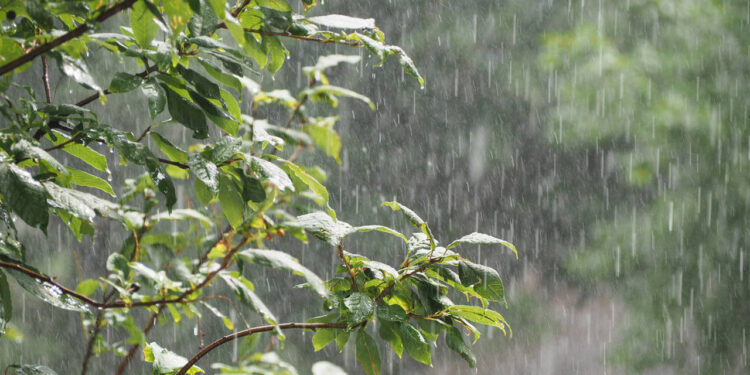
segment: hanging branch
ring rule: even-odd
[[[239,338],[261,332],[266,332],[278,329],[284,330],[287,329],[307,329],[334,328],[338,329],[353,328],[364,325],[368,321],[364,321],[353,326],[349,326],[345,323],[284,323],[276,325],[268,325],[255,327],[227,335],[215,341],[204,348],[194,356],[178,371],[176,375],[183,375],[196,363],[204,356],[221,345]]]
[[[89,31],[90,21],[83,24],[63,35],[54,39],[50,42],[41,45],[32,49],[23,55],[15,59],[4,65],[0,66],[0,76],[1,76],[31,61],[37,57],[73,39],[81,37],[85,32]],[[117,4],[103,12],[93,20],[100,23],[122,11],[131,7],[137,0],[125,0]]]

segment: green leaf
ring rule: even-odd
[[[196,195],[198,199],[204,206],[208,205],[215,195],[205,184],[198,179],[196,179],[194,184],[195,190]]]
[[[97,91],[102,91],[89,72],[84,60],[75,59],[66,55],[62,55],[62,59],[60,65],[61,69],[65,75],[74,79],[78,83],[84,87]]]
[[[299,94],[303,98],[308,96],[316,100],[322,94],[347,97],[360,100],[367,104],[372,110],[376,109],[375,105],[368,97],[348,89],[336,86],[326,85],[319,85],[304,90]]]
[[[230,272],[222,271],[219,275],[234,292],[240,300],[253,310],[260,314],[269,324],[276,325],[278,320],[265,304],[253,291],[254,288],[252,283],[240,275],[239,272]]]
[[[297,259],[284,252],[273,250],[247,249],[238,253],[238,255],[253,263],[267,267],[286,270],[300,276],[304,277],[312,289],[322,297],[327,297],[329,293],[325,287],[325,283],[316,275],[312,271],[301,265]]]
[[[275,74],[281,67],[285,61],[286,57],[289,53],[284,47],[281,43],[278,37],[272,37],[264,36],[263,41],[265,47],[269,52],[269,60],[266,68],[271,74]]]
[[[350,324],[355,324],[370,318],[374,311],[374,305],[372,299],[364,293],[355,292],[345,299],[344,300],[344,304],[349,310],[350,314],[348,319]]]
[[[162,85],[167,97],[167,106],[170,114],[174,120],[182,124],[193,131],[193,138],[200,139],[208,137],[208,127],[204,112],[199,106],[180,95],[171,89],[166,85]]]
[[[389,305],[383,302],[378,305],[376,309],[376,313],[379,320],[387,321],[400,322],[404,322],[408,321],[408,317],[406,313],[402,307],[398,305]]]
[[[166,94],[164,90],[153,78],[149,78],[141,87],[141,91],[147,99],[150,116],[153,119],[164,110],[167,100]]]
[[[225,19],[226,9],[226,1],[224,0],[207,0],[212,9],[217,17],[223,20]]]
[[[326,242],[335,247],[339,246],[344,237],[356,230],[351,225],[342,221],[335,220],[329,215],[323,212],[318,211],[303,215],[297,216],[297,224],[317,238]]]
[[[434,237],[427,223],[412,210],[404,205],[396,201],[392,201],[390,202],[385,202],[381,205],[389,207],[394,211],[402,211],[403,215],[412,226],[417,227],[426,235],[430,243],[430,246],[433,250],[435,247]]]
[[[337,335],[337,330],[333,329],[321,328],[322,329],[317,329],[312,339],[313,347],[316,352],[322,349],[329,344],[335,340]]]
[[[245,201],[252,201],[257,203],[261,203],[265,200],[267,196],[264,188],[259,180],[242,174],[241,177],[243,183],[242,190],[242,196]]]
[[[0,270],[0,335],[5,333],[7,323],[11,320],[12,316],[12,301],[9,287],[9,283],[5,274]]]
[[[233,322],[216,308],[212,306],[205,302],[200,303],[204,306],[217,317],[222,320],[225,326],[228,330],[234,330],[234,326]]]
[[[63,292],[60,288],[55,285],[43,280],[37,279],[19,271],[8,269],[5,271],[16,280],[21,287],[31,294],[51,305],[63,309],[88,313],[90,312],[87,306],[75,298]]]
[[[340,330],[336,336],[336,343],[340,353],[344,348],[350,337],[350,332],[344,330]]]
[[[130,265],[128,259],[122,255],[118,253],[112,253],[108,258],[106,263],[106,267],[108,271],[113,273],[119,277],[121,281],[125,281],[129,280],[130,272]]]
[[[467,286],[473,286],[475,291],[481,296],[490,300],[497,301],[504,301],[504,287],[501,279],[497,271],[489,267],[462,260],[458,265],[458,272],[462,285]]]
[[[144,48],[150,47],[151,43],[158,31],[158,27],[153,18],[154,16],[148,8],[145,0],[135,1],[131,9],[130,16],[130,25],[132,29],[134,37],[138,45]]]
[[[160,133],[152,132],[151,131],[150,136],[159,149],[171,160],[183,163],[187,163],[188,159],[188,154],[184,151],[175,146],[168,140],[159,134]]]
[[[153,362],[152,367],[153,374],[170,374],[174,373],[183,367],[188,362],[187,359],[159,346],[156,342],[152,342],[143,348],[145,362]],[[192,375],[204,371],[196,366],[192,366],[190,370],[187,373]]]
[[[194,86],[202,96],[214,99],[221,99],[220,90],[218,85],[194,70],[179,66],[179,71],[183,78]]]
[[[495,311],[476,306],[460,305],[453,305],[447,307],[444,311],[449,314],[469,320],[477,323],[496,327],[500,329],[506,334],[506,327],[510,329],[502,315]]]
[[[27,12],[31,19],[35,21],[40,27],[46,30],[50,30],[54,25],[55,18],[53,14],[49,12],[49,7],[45,3],[40,0],[26,0],[25,3]]]
[[[462,336],[459,330],[455,327],[451,327],[446,330],[446,334],[445,339],[447,346],[452,350],[460,354],[462,358],[468,362],[470,368],[475,368],[476,364],[476,357],[472,352],[469,347],[464,341]]]
[[[221,174],[219,181],[219,201],[225,216],[234,228],[238,228],[244,220],[245,201],[242,198],[242,196],[234,181],[229,177]]]
[[[14,371],[8,375],[14,375],[12,374],[21,375],[57,375],[57,373],[48,367],[41,365],[11,365],[6,368]]]
[[[99,281],[91,279],[83,281],[79,283],[75,290],[77,292],[86,296],[90,296],[92,294],[98,289],[100,285]]]
[[[26,140],[22,139],[11,145],[11,151],[17,160],[26,159],[34,159],[46,162],[51,167],[63,174],[67,174],[65,167],[53,157],[43,149],[32,144]]]
[[[109,86],[108,90],[112,93],[122,93],[131,91],[140,86],[143,81],[141,77],[134,75],[122,72],[117,72],[114,76]]]
[[[197,178],[201,180],[214,194],[219,192],[219,170],[217,166],[205,158],[200,154],[190,154],[188,161],[188,165]],[[243,214],[240,211],[240,220]]]
[[[84,162],[94,168],[100,171],[107,172],[108,168],[106,157],[86,146],[76,143],[67,143],[62,149],[62,150]],[[46,137],[56,145],[62,144],[70,139],[68,136],[57,133],[55,133],[56,139],[54,140],[48,135]]]
[[[251,168],[263,176],[270,183],[283,191],[285,190],[294,191],[294,186],[291,180],[285,171],[272,162],[250,155],[245,155],[246,159],[250,164]]]
[[[316,203],[322,206],[328,203],[329,199],[329,195],[327,189],[319,182],[313,177],[306,172],[300,167],[292,162],[282,159],[280,159],[297,178],[308,186],[312,192],[316,194],[319,198],[315,199]]]
[[[504,240],[488,235],[476,232],[467,235],[462,237],[450,243],[446,248],[450,249],[461,244],[488,245],[492,245],[497,244],[505,246],[513,251],[518,260],[518,254],[516,249],[514,245]]]
[[[360,329],[357,334],[356,343],[356,357],[365,372],[369,375],[380,375],[381,363],[376,342],[374,340],[371,336],[366,333],[364,329]]]
[[[338,164],[341,164],[340,156],[341,144],[341,138],[331,127],[315,125],[306,125],[304,129],[310,136],[318,147],[326,154],[335,159]]]
[[[89,222],[93,221],[95,216],[109,217],[118,220],[128,220],[127,216],[122,215],[119,208],[119,205],[78,190],[65,188],[50,182],[44,182],[44,186],[50,197],[49,203],[53,207],[64,210],[78,218]]]
[[[172,221],[177,221],[194,220],[199,222],[207,228],[211,227],[215,223],[212,219],[198,211],[193,209],[175,209],[170,212],[161,212],[148,218],[151,223],[156,223],[163,220]]]
[[[109,183],[105,180],[96,176],[90,174],[86,172],[71,168],[67,168],[67,171],[71,174],[70,183],[74,185],[83,186],[94,188],[98,189],[105,192],[114,197],[115,195],[114,191]]]
[[[27,224],[33,227],[37,227],[46,232],[49,216],[46,195],[42,185],[38,182],[26,171],[13,164],[2,163],[0,166],[0,192],[3,196],[2,201]]]
[[[408,323],[397,323],[397,330],[403,342],[404,348],[411,357],[420,362],[431,366],[431,361],[432,349],[428,342],[424,338],[419,330],[419,329]]]
[[[395,353],[401,358],[403,351],[403,342],[398,332],[397,325],[391,322],[385,321],[379,321],[379,328],[378,332],[381,338],[390,344]]]
[[[307,18],[305,19],[308,21],[323,27],[338,29],[354,30],[363,29],[375,29],[375,20],[372,18],[365,19],[352,17],[344,15],[332,14]]]

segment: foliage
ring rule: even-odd
[[[328,70],[338,65],[359,63],[360,56],[330,55],[303,69],[309,86],[295,95],[285,89],[263,90],[253,77],[278,72],[290,54],[282,42],[286,39],[366,48],[381,64],[392,54],[423,85],[414,63],[400,47],[388,45],[373,20],[338,15],[308,16],[316,2],[302,1],[302,15],[284,0],[245,0],[239,3],[210,0],[155,2],[148,0],[62,2],[3,0],[4,19],[0,36],[0,113],[3,123],[0,139],[0,215],[6,227],[0,240],[0,288],[3,330],[12,318],[13,297],[7,280],[14,279],[26,291],[55,307],[80,312],[88,343],[81,370],[84,374],[91,359],[109,352],[123,357],[116,373],[123,373],[141,346],[144,360],[152,364],[153,374],[193,374],[203,372],[196,364],[204,355],[227,342],[266,331],[283,340],[285,329],[312,329],[315,351],[335,341],[341,351],[353,334],[357,358],[367,374],[380,374],[379,342],[368,331],[368,324],[377,322],[378,336],[400,356],[404,351],[419,362],[431,365],[433,346],[444,330],[446,343],[473,367],[476,361],[461,333],[462,328],[480,338],[475,323],[512,333],[503,316],[490,308],[490,301],[505,302],[503,284],[496,270],[472,262],[455,251],[462,244],[499,244],[517,251],[509,242],[476,232],[442,247],[425,220],[399,202],[386,202],[387,206],[401,213],[419,231],[408,236],[381,225],[353,226],[336,218],[321,169],[296,163],[302,150],[317,148],[340,163],[341,140],[334,127],[338,118],[325,112],[325,107],[336,107],[340,98],[356,99],[376,109],[368,97],[331,83]],[[130,237],[106,259],[106,276],[84,280],[75,288],[68,288],[26,262],[27,250],[14,217],[45,233],[58,222],[55,216],[79,239],[94,234],[98,219],[117,221]],[[294,274],[323,301],[324,314],[305,323],[284,323],[254,291],[254,277],[261,268],[279,269]],[[214,315],[231,333],[187,358],[147,338],[156,320],[164,321],[167,311],[173,323]],[[106,124],[87,105],[97,100],[104,106],[112,93],[144,97],[151,122],[139,135],[130,125]],[[398,268],[346,250],[345,241],[352,234],[372,231],[387,233],[403,243],[404,259]],[[306,243],[310,234],[330,245],[340,262],[326,280],[285,251],[267,249],[288,243],[287,236]],[[93,94],[75,104],[55,102],[50,93],[48,60],[56,63],[62,74]],[[253,373],[257,368],[284,373],[288,366],[273,353],[246,352],[236,365],[212,364],[226,373]],[[86,57],[95,49],[118,57],[139,70],[118,68],[106,86],[96,76]],[[124,189],[113,189],[108,178],[112,161],[107,151],[114,153],[122,165],[144,173],[126,181]],[[282,107],[290,112],[287,124],[277,125],[258,115],[260,107]],[[41,66],[44,97],[22,81],[23,72]],[[214,302],[228,300],[247,328],[235,331],[236,319],[228,317]],[[129,15],[117,32],[97,32],[101,22]],[[8,368],[19,373],[54,373],[43,366],[14,365]],[[269,325],[250,327],[242,312],[255,311]],[[139,329],[137,312],[144,309],[151,314],[146,325]],[[123,334],[121,340],[102,333],[110,327]],[[317,363],[318,372],[332,371],[332,364]],[[464,304],[453,304],[452,295],[466,297]],[[189,132],[192,141],[180,141],[179,132]],[[177,196],[185,185],[191,194]],[[221,278],[227,289],[214,285]]]

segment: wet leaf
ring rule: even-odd
[[[369,375],[379,375],[380,373],[381,363],[378,351],[377,345],[373,338],[364,331],[364,329],[360,329],[357,334],[356,341],[356,356],[365,373]]]
[[[322,297],[327,297],[329,293],[325,286],[324,282],[310,270],[300,264],[298,260],[286,253],[275,250],[247,249],[238,253],[238,255],[246,259],[252,263],[267,267],[286,270],[300,276],[304,277],[311,288]]]

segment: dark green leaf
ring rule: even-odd
[[[28,172],[18,167],[14,164],[6,164],[0,164],[0,192],[3,196],[3,202],[26,223],[31,226],[40,228],[42,231],[46,231],[49,218],[47,201],[45,192],[41,184],[32,178]]]
[[[141,77],[134,75],[122,72],[117,72],[114,76],[111,82],[108,90],[113,93],[122,93],[130,91],[140,86],[143,81]]]
[[[357,334],[356,343],[356,357],[365,372],[369,375],[380,375],[381,363],[378,351],[377,345],[373,338],[364,331],[364,329],[360,329]]]
[[[495,301],[504,301],[504,287],[501,279],[497,271],[489,267],[465,261],[460,261],[458,267],[458,272],[461,282],[465,286],[473,286],[475,291],[484,298]]]
[[[171,89],[166,85],[162,85],[166,93],[167,101],[167,106],[172,117],[176,121],[182,124],[193,131],[193,137],[197,139],[202,139],[208,137],[208,128],[203,110],[199,106],[178,94]]]
[[[349,317],[349,321],[351,324],[355,324],[370,318],[374,311],[374,305],[372,299],[364,293],[355,292],[344,300],[344,304],[348,309],[350,313]]]
[[[146,83],[141,86],[141,90],[146,99],[147,97],[149,112],[153,120],[157,115],[163,111],[167,102],[167,98],[164,89],[151,78],[146,81]]]
[[[12,316],[12,303],[8,280],[5,274],[0,270],[0,335],[4,334],[7,323],[11,320]]]
[[[263,202],[266,198],[266,193],[261,183],[258,179],[251,177],[247,176],[243,174],[241,176],[243,184],[242,194],[244,201],[252,201],[258,203]]]
[[[398,332],[397,325],[391,322],[385,321],[380,321],[379,324],[379,333],[380,337],[390,344],[395,353],[401,358],[403,351],[403,343],[401,337]]]
[[[447,346],[454,351],[460,354],[462,358],[467,361],[470,367],[473,368],[476,366],[476,357],[472,352],[469,347],[464,341],[462,336],[459,330],[455,327],[451,327],[446,330],[446,334],[445,338]]]
[[[376,313],[379,320],[390,321],[399,321],[403,322],[408,321],[408,317],[402,307],[398,305],[389,305],[383,302],[378,305],[376,309]]]
[[[431,365],[432,348],[422,335],[419,329],[408,323],[397,323],[397,329],[403,341],[404,348],[409,355],[416,360],[427,365]]]
[[[218,85],[194,70],[186,68],[180,67],[180,73],[184,79],[195,87],[202,96],[214,99],[221,99],[220,90]]]

